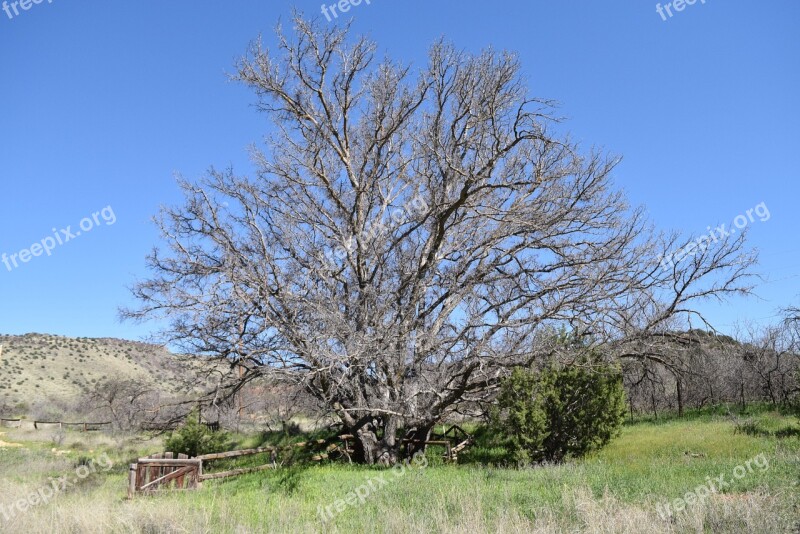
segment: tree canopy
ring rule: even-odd
[[[231,391],[262,374],[301,385],[358,437],[358,459],[367,462],[392,462],[399,456],[403,435],[423,440],[436,422],[488,398],[509,369],[547,351],[552,329],[564,327],[625,352],[645,353],[654,333],[668,332],[682,314],[694,314],[694,301],[746,291],[752,257],[744,248],[744,234],[724,238],[665,268],[658,258],[693,239],[654,230],[642,208],[631,207],[611,176],[620,159],[596,150],[584,150],[563,133],[552,102],[531,96],[515,54],[490,50],[471,55],[442,40],[431,45],[427,65],[416,69],[393,60],[376,60],[377,46],[367,39],[296,16],[290,33],[279,29],[274,51],[257,42],[238,64],[235,79],[251,87],[271,125],[264,149],[253,148],[254,175],[213,169],[200,181],[181,180],[185,205],[164,208],[158,221],[168,247],[149,256],[152,277],[134,286],[142,306],[124,313],[131,318],[169,317],[164,339],[189,352],[228,360],[245,371],[225,378],[220,384]]]

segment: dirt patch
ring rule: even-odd
[[[0,440],[0,448],[5,447],[20,447],[24,446],[22,444],[5,442],[1,438]],[[0,433],[0,439],[4,434],[5,433]]]

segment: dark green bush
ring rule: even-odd
[[[184,453],[191,457],[225,451],[228,438],[227,433],[219,431],[215,432],[199,422],[196,413],[189,415],[183,426],[176,431],[171,433],[167,439],[165,445],[167,450],[176,454]]]
[[[518,368],[503,382],[498,400],[498,407],[493,414],[493,426],[518,463],[539,462],[560,462],[568,458],[582,457],[589,452],[603,447],[617,434],[625,416],[625,399],[621,374],[618,369],[607,365],[598,364],[566,367],[549,366],[540,372]]]

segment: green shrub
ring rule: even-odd
[[[734,434],[743,434],[756,437],[762,437],[771,435],[771,433],[763,428],[761,424],[748,418],[747,420],[735,423]]]
[[[176,454],[184,453],[191,457],[225,451],[228,438],[226,432],[214,432],[204,425],[198,422],[197,413],[188,415],[187,420],[181,428],[170,434],[165,443],[167,450]]]
[[[618,432],[625,416],[625,400],[621,374],[619,369],[604,365],[549,367],[539,372],[518,368],[503,382],[498,400],[498,407],[493,414],[493,426],[518,463],[539,462],[560,462],[571,457],[580,457],[607,444]]]

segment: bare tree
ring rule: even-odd
[[[157,418],[161,395],[158,389],[143,380],[118,378],[109,378],[101,382],[86,394],[86,404],[92,407],[94,414],[100,413],[110,416],[116,428],[120,430],[128,431],[142,428],[145,424],[154,422]]]
[[[375,62],[376,45],[364,39],[349,40],[348,30],[323,28],[298,16],[288,37],[279,29],[276,53],[256,44],[238,66],[236,78],[258,94],[258,108],[273,121],[266,151],[252,150],[257,172],[252,178],[212,169],[201,183],[180,182],[187,199],[185,206],[164,209],[158,221],[170,250],[149,256],[153,277],[133,288],[142,305],[123,314],[135,318],[169,317],[172,322],[163,339],[193,354],[230,360],[246,369],[243,376],[227,384],[232,389],[263,373],[301,385],[357,436],[357,461],[391,463],[399,457],[404,438],[425,440],[434,424],[462,407],[484,401],[510,366],[531,360],[542,328],[565,325],[573,332],[590,332],[596,343],[616,342],[622,353],[631,353],[681,314],[690,313],[693,300],[749,290],[744,281],[749,258],[742,254],[743,237],[724,239],[665,269],[658,256],[681,245],[677,236],[656,233],[610,181],[617,160],[596,151],[585,153],[565,135],[559,135],[551,103],[529,96],[515,55],[490,50],[473,56],[440,41],[431,47],[427,66],[418,71],[390,61]]]
[[[800,389],[798,385],[800,366],[800,346],[798,342],[798,323],[795,309],[782,310],[782,320],[777,324],[759,328],[751,327],[748,333],[748,341],[744,346],[742,358],[744,367],[750,377],[749,384],[756,389],[755,393],[759,399],[767,401],[774,405],[788,405],[795,400]]]
[[[656,407],[682,412],[683,407],[699,407],[724,403],[737,403],[743,407],[751,402],[768,402],[775,406],[791,406],[798,402],[800,391],[800,338],[796,313],[789,309],[780,313],[781,320],[771,325],[739,324],[735,330],[735,338],[698,329],[684,332],[670,332],[665,335],[650,335],[648,343],[642,343],[642,350],[633,354],[623,354],[625,362],[623,368],[626,388],[632,410],[649,411]],[[665,386],[658,389],[654,384]]]

